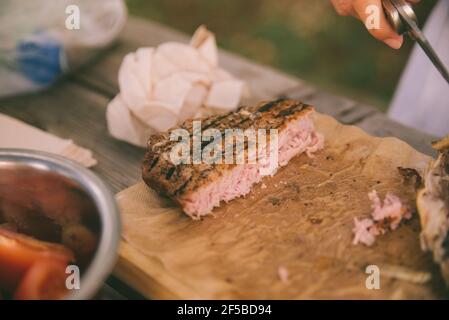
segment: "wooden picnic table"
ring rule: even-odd
[[[105,116],[106,107],[108,103],[118,92],[117,76],[119,67],[125,54],[144,46],[155,46],[167,41],[188,42],[189,36],[153,22],[131,17],[115,45],[101,55],[91,63],[52,87],[40,93],[0,100],[0,111],[60,137],[74,140],[78,145],[91,149],[99,164],[92,170],[108,183],[112,191],[116,193],[140,181],[140,166],[145,150],[114,139],[108,134]],[[391,120],[376,108],[339,96],[321,90],[299,79],[268,67],[259,65],[237,55],[220,50],[220,64],[236,76],[248,82],[252,95],[244,104],[284,96],[301,100],[314,106],[320,112],[328,114],[345,124],[355,125],[376,136],[393,136],[405,141],[418,150],[429,155],[433,154],[430,144],[434,137]],[[138,294],[112,275],[97,297],[103,299],[142,298]]]

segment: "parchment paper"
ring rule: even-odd
[[[444,288],[437,267],[433,265],[430,255],[423,253],[419,245],[419,220],[416,213],[412,220],[402,225],[395,231],[379,237],[372,247],[352,244],[353,217],[369,216],[371,209],[367,193],[373,189],[377,190],[382,198],[387,191],[392,191],[414,208],[414,192],[412,186],[405,186],[397,170],[398,165],[423,170],[430,158],[417,152],[404,142],[394,138],[374,138],[355,127],[342,125],[330,117],[317,114],[315,119],[318,130],[325,135],[325,149],[311,159],[303,155],[295,158],[273,177],[264,179],[265,189],[259,183],[246,198],[237,199],[215,210],[213,215],[199,221],[193,221],[185,215],[169,200],[161,197],[141,182],[117,195],[124,223],[123,240],[116,274],[121,278],[150,298],[227,299],[370,298],[382,299],[437,298],[444,296]],[[365,273],[367,265],[377,265],[380,271],[380,290],[368,290],[365,283],[369,274]],[[407,280],[410,273],[421,272],[431,276],[431,280],[423,283]],[[277,271],[280,267],[288,271],[288,282],[281,281]],[[397,278],[394,270],[402,270]]]

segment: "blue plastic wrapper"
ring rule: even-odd
[[[49,37],[43,32],[39,32],[34,36],[29,39],[25,39],[19,42],[16,49],[16,58],[18,65],[18,71],[22,73],[27,78],[39,86],[47,86],[53,83],[63,73],[62,62],[66,60],[64,49],[62,44],[56,40]]]
[[[32,0],[0,0],[0,97],[21,94],[38,90],[45,88],[53,84],[65,74],[74,70],[86,63],[99,52],[105,49],[116,39],[126,22],[127,12],[124,0]]]

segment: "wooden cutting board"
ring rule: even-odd
[[[417,215],[394,231],[379,237],[372,247],[352,244],[353,217],[369,216],[371,209],[367,193],[375,188],[382,198],[389,190],[414,207],[414,187],[404,184],[397,170],[398,166],[424,169],[430,159],[396,138],[374,138],[355,127],[342,125],[330,117],[318,114],[315,120],[318,131],[325,135],[325,148],[311,159],[303,155],[295,158],[273,177],[267,177],[246,197],[235,200],[214,210],[214,214],[197,222],[187,217],[169,200],[159,196],[144,184],[140,183],[118,194],[117,199],[121,209],[124,227],[119,261],[114,274],[149,298],[214,299],[301,299],[305,298],[334,299],[358,298],[377,299],[442,298],[445,290],[437,267],[433,264],[430,254],[422,253],[419,243],[420,226]],[[379,268],[380,289],[367,289],[366,282],[368,275],[365,268],[373,264]],[[278,274],[280,269],[288,271],[288,280],[283,282]]]

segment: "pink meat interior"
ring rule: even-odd
[[[268,165],[262,161],[258,161],[258,164],[238,164],[224,174],[219,178],[203,186],[196,191],[181,199],[180,200],[184,212],[193,218],[199,218],[209,213],[223,201],[228,202],[238,197],[247,195],[250,192],[253,185],[260,182],[263,177],[263,167]],[[296,120],[290,121],[284,129],[279,133],[278,140],[278,164],[277,168],[284,166],[295,156],[304,153],[311,157],[313,153],[323,148],[324,142],[323,136],[316,131],[310,114]],[[266,150],[258,150],[259,155],[261,153],[267,154]]]

